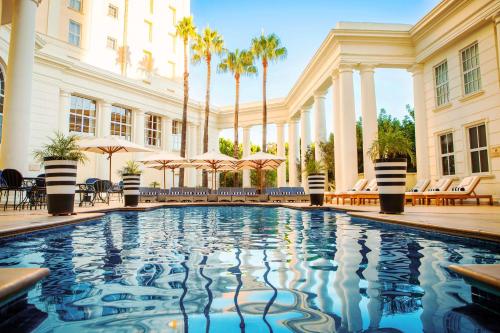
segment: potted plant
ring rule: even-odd
[[[134,207],[138,206],[139,196],[140,178],[142,171],[139,164],[132,160],[126,162],[125,166],[118,172],[122,177],[123,183],[123,187],[124,203],[126,207]]]
[[[406,186],[407,155],[413,162],[415,158],[412,141],[400,130],[391,129],[379,132],[378,139],[374,141],[368,152],[369,156],[373,161],[375,165],[375,173],[379,192],[380,208],[380,213],[391,214],[399,214],[404,212],[404,201]]]
[[[308,186],[310,198],[310,205],[323,206],[325,187],[325,183],[326,175],[325,177],[324,167],[322,163],[311,158],[306,162],[306,170],[308,177]]]
[[[65,135],[60,132],[56,132],[53,138],[39,150],[34,151],[34,155],[36,159],[43,163],[45,171],[45,177],[48,213],[54,215],[69,215],[74,213],[74,202],[76,182],[77,168],[78,162],[84,163],[87,159],[85,154],[79,150],[78,141],[78,137],[74,135]]]

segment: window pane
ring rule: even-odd
[[[477,127],[473,127],[469,129],[469,133],[470,147],[471,149],[475,149],[478,148],[478,142]]]
[[[443,175],[449,175],[448,164],[448,158],[446,157],[442,157],[442,169]]]
[[[443,154],[447,153],[447,146],[446,139],[446,135],[442,135],[440,136],[441,148],[441,154]]]
[[[448,153],[453,153],[454,151],[453,141],[453,137],[452,133],[449,133],[447,136],[448,149]]]
[[[487,172],[489,171],[488,158],[488,153],[487,149],[484,149],[479,152],[480,158],[480,166],[481,172]]]
[[[455,173],[455,166],[454,155],[450,155],[449,158],[449,171],[448,175],[454,175]]]
[[[475,151],[471,152],[471,165],[472,171],[473,173],[477,173],[480,172],[479,152],[478,151]]]
[[[487,146],[486,131],[485,125],[482,125],[478,126],[479,146],[480,147],[485,147]]]

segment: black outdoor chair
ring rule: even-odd
[[[31,189],[30,202],[29,200],[30,205],[30,209],[34,207],[36,210],[39,206],[40,209],[46,206],[47,201],[46,198],[47,193],[46,192],[46,183],[45,174],[39,174],[36,178],[34,184]]]
[[[2,173],[2,177],[5,182],[5,186],[1,188],[2,194],[5,193],[6,195],[4,207],[4,210],[6,210],[8,205],[10,193],[14,191],[14,200],[13,205],[14,209],[17,209],[16,202],[19,199],[18,205],[22,203],[24,198],[23,193],[26,194],[28,187],[23,185],[23,178],[22,174],[18,171],[14,169],[5,169]]]
[[[112,189],[113,184],[108,180],[97,180],[97,181],[93,183],[94,191],[95,189],[94,204],[96,200],[100,200],[100,201],[109,205],[110,196],[110,192]]]
[[[109,191],[109,195],[111,196],[113,195],[117,195],[119,202],[122,202],[123,196],[123,181],[118,182],[120,183],[115,184],[114,183]]]

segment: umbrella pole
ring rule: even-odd
[[[175,168],[171,169],[172,173],[172,188],[175,187]]]
[[[109,180],[111,183],[111,178],[112,166],[112,162],[111,157],[112,159],[112,153],[110,153],[108,157],[109,161]]]
[[[166,168],[164,165],[163,170],[163,177],[164,185],[164,189],[166,189]]]

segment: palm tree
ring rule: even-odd
[[[205,61],[207,68],[206,88],[205,109],[205,116],[203,140],[203,153],[208,152],[208,128],[209,124],[210,100],[211,65],[212,55],[213,54],[221,55],[224,50],[224,43],[223,38],[216,30],[212,30],[207,26],[203,31],[201,35],[198,35],[192,47],[193,52],[192,61],[195,64]],[[208,186],[208,178],[205,170],[203,173],[203,186]]]
[[[262,139],[262,151],[266,153],[267,119],[267,104],[266,97],[267,71],[269,62],[275,62],[286,58],[287,54],[287,49],[281,45],[280,38],[274,33],[267,36],[263,34],[259,37],[253,38],[251,42],[251,51],[256,58],[261,60],[263,69],[263,120],[262,124],[263,128]]]
[[[257,73],[257,69],[254,65],[254,60],[253,55],[250,51],[237,49],[233,52],[228,52],[218,66],[219,72],[230,72],[234,76],[236,87],[235,105],[234,122],[234,152],[233,157],[238,159],[239,155],[238,130],[239,96],[240,84],[240,77],[243,75],[250,76]],[[234,181],[235,187],[237,183],[238,173],[235,173],[234,177],[235,177]]]
[[[185,17],[177,24],[176,29],[177,36],[183,39],[184,55],[184,89],[183,112],[182,124],[181,139],[181,149],[180,154],[182,157],[186,157],[186,146],[187,124],[187,109],[189,97],[189,83],[188,60],[188,47],[189,39],[197,37],[196,28],[194,24],[192,16],[188,16],[190,17]],[[179,175],[179,185],[180,187],[184,186],[184,169],[181,167]]]

